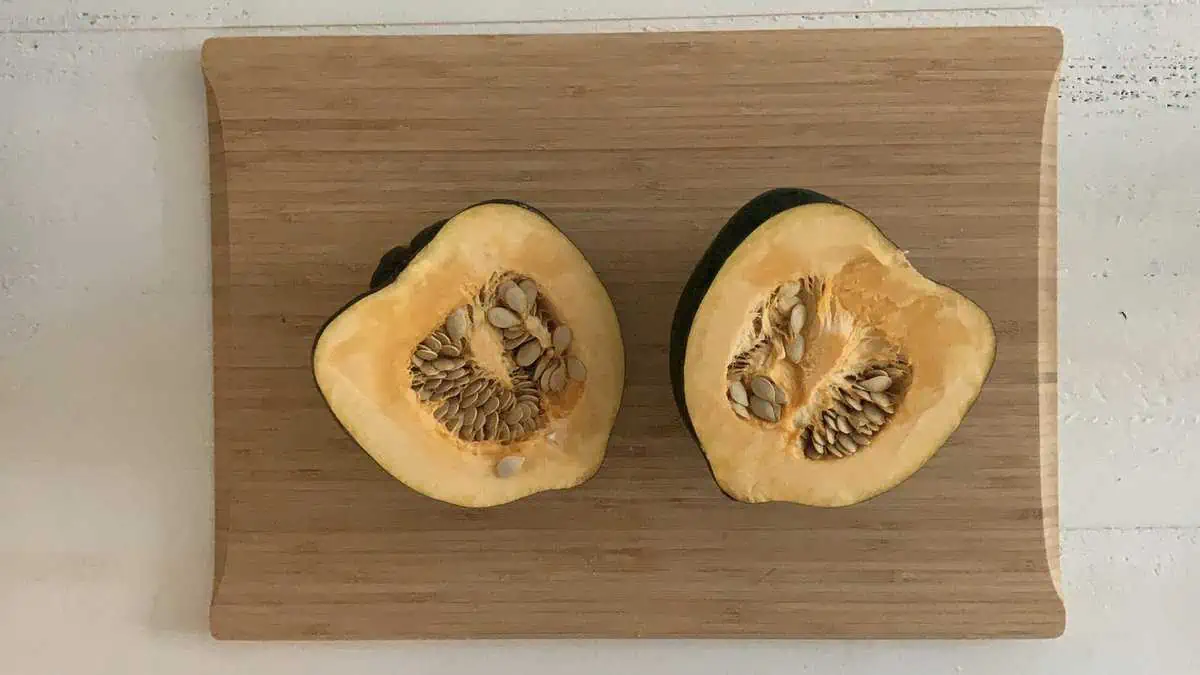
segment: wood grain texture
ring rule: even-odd
[[[1066,619],[1058,588],[1054,330],[1055,181],[1053,97],[1062,41],[1056,30],[1026,28],[478,37],[240,38],[209,40],[202,56],[210,101],[213,207],[217,566],[211,614],[214,636],[239,639],[543,636],[1013,637],[1059,635]],[[739,504],[722,496],[673,408],[666,363],[669,323],[679,291],[710,238],[741,203],[775,185],[809,187],[846,201],[870,215],[921,271],[969,296],[990,314],[997,332],[997,360],[981,397],[957,432],[929,464],[898,488],[864,504],[841,509]],[[307,359],[322,320],[363,288],[380,253],[427,225],[479,199],[516,198],[542,208],[580,246],[613,296],[628,353],[625,397],[603,469],[583,487],[485,510],[454,508],[417,495],[389,477],[338,428],[314,387]]]

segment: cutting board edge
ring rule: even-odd
[[[1060,38],[1059,59],[1053,73],[1048,93],[1043,127],[1039,214],[1038,289],[1039,301],[1038,334],[1039,353],[1038,393],[1041,463],[1043,522],[1047,561],[1051,582],[1058,602],[1059,636],[1065,631],[1066,610],[1062,587],[1061,554],[1058,428],[1057,293],[1058,260],[1057,254],[1057,166],[1058,126],[1058,97],[1062,63]]]

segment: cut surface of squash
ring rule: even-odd
[[[624,379],[624,355],[617,318],[607,292],[580,251],[540,212],[517,202],[493,201],[472,206],[418,234],[408,246],[397,247],[383,257],[367,292],[338,312],[320,331],[313,350],[313,370],[318,387],[333,414],[359,445],[390,474],[418,492],[445,502],[472,507],[496,506],[545,490],[571,488],[589,479],[601,465],[621,398]]]
[[[921,275],[866,216],[830,198],[808,190],[779,188],[761,195],[741,209],[719,233],[689,281],[676,312],[672,337],[672,381],[680,410],[704,452],[717,483],[729,496],[744,502],[784,501],[817,506],[843,506],[860,502],[895,487],[927,463],[959,425],[982,389],[994,358],[995,336],[987,314],[964,296]]]

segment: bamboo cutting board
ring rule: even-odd
[[[1065,622],[1059,590],[1055,426],[1055,85],[1062,40],[1054,29],[971,29],[476,37],[240,38],[209,40],[203,51],[211,130],[216,448],[216,569],[210,626],[220,639],[277,639],[517,636],[1011,637],[1060,635]],[[739,504],[722,496],[676,414],[666,373],[669,325],[679,291],[710,238],[741,203],[776,185],[814,188],[862,209],[932,278],[957,289],[987,310],[997,330],[997,360],[981,397],[958,431],[928,465],[896,489],[864,504],[841,509]],[[497,197],[520,199],[545,211],[586,254],[614,298],[628,355],[624,401],[603,468],[586,486],[486,510],[466,510],[425,499],[390,478],[342,432],[324,406],[309,373],[310,346],[322,320],[365,287],[378,256],[424,226],[476,201]]]

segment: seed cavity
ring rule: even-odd
[[[840,459],[862,452],[889,424],[912,379],[911,368],[901,353],[870,327],[859,326],[853,316],[831,306],[824,284],[818,279],[804,278],[783,282],[753,311],[742,348],[732,356],[727,368],[727,397],[734,415],[750,423],[773,425],[786,418],[790,421],[799,455],[810,460]],[[807,373],[802,365],[811,344],[834,337],[834,349],[846,345],[835,370],[824,373]]]
[[[588,378],[586,364],[572,352],[573,332],[558,316],[533,279],[506,272],[495,275],[469,302],[449,312],[444,323],[419,342],[409,357],[412,389],[439,423],[463,441],[507,444],[523,440],[547,426],[546,410],[551,399]],[[483,367],[475,357],[472,336],[476,330],[492,331],[505,351],[506,373],[494,373]],[[510,454],[497,464],[497,473],[516,474],[525,458]]]

